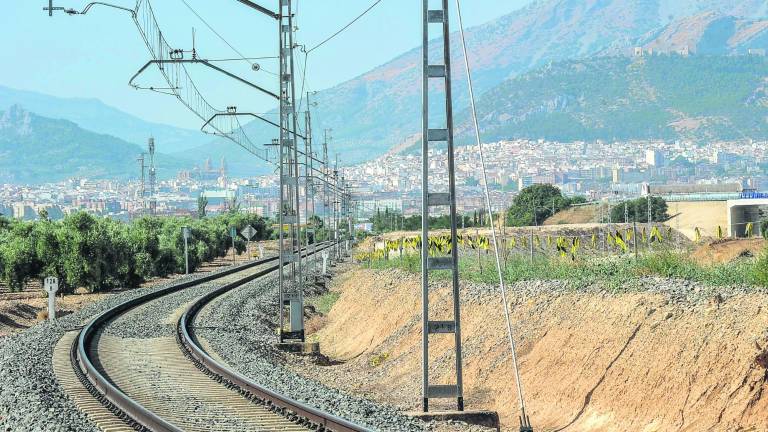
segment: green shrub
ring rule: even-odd
[[[0,280],[15,290],[20,290],[28,280],[53,275],[59,278],[61,292],[70,292],[78,287],[84,287],[91,291],[134,286],[150,278],[184,271],[184,251],[181,227],[185,225],[192,227],[192,237],[189,242],[191,271],[202,263],[224,255],[231,245],[228,227],[233,226],[239,231],[249,224],[257,230],[256,240],[268,239],[272,233],[266,221],[257,215],[233,213],[203,219],[144,217],[127,224],[104,218],[98,218],[84,212],[78,212],[56,222],[45,219],[29,222],[0,218]],[[235,242],[235,248],[240,252],[245,251],[245,241],[239,237]]]
[[[754,284],[759,286],[768,287],[768,250],[764,250],[755,261],[754,265],[751,272],[751,277]]]

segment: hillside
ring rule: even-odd
[[[768,304],[764,290],[754,287],[744,289],[714,288],[701,283],[677,279],[649,278],[615,289],[594,281],[585,282],[586,288],[559,280],[529,280],[509,284],[510,314],[517,344],[520,372],[531,421],[536,431],[601,432],[639,432],[764,431],[768,407],[766,375],[766,340],[763,310]],[[421,367],[419,274],[401,270],[370,270],[352,266],[342,268],[332,282],[329,298],[336,299],[328,314],[308,321],[330,362],[312,367],[296,362],[296,372],[353,394],[360,394],[411,412],[419,409]],[[518,401],[503,312],[495,283],[467,283],[461,294],[465,405],[499,412],[503,431],[519,430]],[[453,346],[449,338],[434,338],[430,344],[434,382],[451,382],[453,378]],[[437,316],[451,316],[450,285],[443,281],[435,282],[431,312]],[[449,401],[434,400],[430,405],[435,410],[455,408]],[[359,326],[359,316],[369,317],[369,325]]]
[[[527,138],[542,138],[561,141],[659,138],[668,139],[768,139],[768,59],[763,57],[683,56],[672,55],[637,58],[616,57],[556,63],[507,81],[483,95],[478,102],[478,110],[484,139],[490,140],[520,137]],[[459,113],[457,131],[467,142],[471,134],[469,112]]]
[[[573,206],[561,211],[543,221],[543,225],[556,225],[596,223],[599,219],[600,205],[583,205],[581,206]]]
[[[618,43],[605,50],[601,55],[631,55],[636,47],[641,47],[646,51],[652,50],[657,53],[681,52],[686,50],[692,54],[709,55],[747,54],[751,48],[768,48],[768,19],[756,20],[724,15],[713,11],[708,11],[675,21],[663,27],[654,30],[634,41],[629,47],[624,43]]]
[[[0,86],[0,110],[5,110],[14,105],[19,105],[39,115],[54,119],[64,119],[75,123],[83,129],[113,136],[134,144],[145,146],[148,138],[154,136],[160,150],[169,153],[185,150],[211,141],[209,137],[197,131],[178,128],[172,126],[145,121],[108,105],[96,99],[70,98],[61,98],[34,92],[19,90]]]
[[[35,183],[58,181],[75,176],[87,176],[93,178],[122,178],[137,177],[139,169],[136,160],[137,156],[144,150],[138,146],[108,135],[98,134],[81,128],[70,121],[46,118],[25,110],[18,106],[13,106],[6,111],[0,111],[0,182]],[[181,161],[162,155],[158,155],[158,174],[162,176],[170,174],[183,165]]]
[[[730,0],[547,0],[535,2],[524,8],[485,24],[469,29],[467,33],[477,93],[482,94],[510,78],[557,61],[587,58],[604,52],[610,47],[619,47],[627,53],[641,38],[691,16],[708,11],[719,14],[754,19],[768,15],[768,8],[763,0],[749,0],[737,2]],[[404,142],[417,139],[421,128],[420,48],[416,48],[356,78],[320,92],[313,99],[318,104],[312,121],[317,132],[329,127],[334,129],[333,151],[338,151],[344,163],[357,162],[375,157]],[[454,83],[455,111],[459,112],[467,106],[467,92],[461,51],[455,33],[452,38],[452,50],[454,57]],[[274,129],[253,122],[248,128],[253,142],[267,142],[276,135]],[[229,144],[217,149],[201,147],[194,150],[215,158],[223,151],[229,161],[239,153]],[[718,45],[727,33],[708,33],[713,37],[709,44]],[[766,46],[759,39],[757,45]],[[437,50],[434,43],[430,50]]]

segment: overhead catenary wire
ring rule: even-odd
[[[494,221],[488,184],[487,172],[478,120],[473,87],[471,69],[468,54],[461,10],[460,0],[455,0],[456,4],[459,23],[460,37],[464,58],[472,117],[481,165],[485,201],[489,217],[489,222],[494,250],[497,271],[507,329],[507,334],[511,351],[521,413],[521,430],[523,426],[531,427],[526,414],[526,409],[518,362],[516,346],[511,322],[507,292],[503,276],[498,243]]]
[[[201,22],[223,42],[235,53],[240,56],[240,60],[245,61],[253,68],[255,64],[251,59],[252,58],[246,56],[240,51],[236,48],[207,22],[186,0],[180,0]],[[260,67],[260,70],[272,75],[278,75],[272,72]],[[263,57],[266,58],[271,58],[269,57]]]
[[[299,110],[300,112],[303,105],[307,68],[308,66],[308,58],[310,53],[324,45],[342,33],[366,15],[384,0],[376,0],[360,14],[348,23],[319,43],[308,49],[304,46],[302,50],[304,54],[304,60],[303,64],[301,92],[299,106]],[[297,11],[298,9],[298,1],[297,3]]]
[[[226,111],[215,109],[200,92],[186,69],[184,62],[164,62],[171,58],[173,50],[168,43],[158,25],[150,0],[138,0],[135,9],[131,11],[133,20],[147,47],[152,57],[152,62],[159,62],[158,69],[175,97],[185,106],[212,128],[217,134],[231,140],[256,156],[268,162],[270,158],[268,149],[257,147],[249,138],[243,129],[238,116],[221,115]]]
[[[243,58],[222,58],[220,59],[206,59],[206,61],[211,63],[218,62],[223,62],[242,61],[245,59]],[[278,59],[278,57],[276,56],[261,56],[257,57],[246,57],[245,60],[255,60],[274,59]]]
[[[364,11],[347,24],[331,35],[325,39],[308,50],[307,49],[307,54],[319,48],[340,34],[346,30],[376,7],[379,4],[384,0],[377,0],[372,4]]]
[[[301,87],[300,98],[297,112],[301,112],[302,107],[304,102],[305,94],[305,88],[307,72],[308,64],[308,60],[309,54],[305,52],[303,64],[303,67],[301,67],[302,73],[302,82]],[[310,111],[309,102],[308,101],[307,110]]]

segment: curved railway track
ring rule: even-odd
[[[128,301],[104,312],[88,323],[74,339],[70,353],[70,360],[77,376],[90,393],[131,429],[143,431],[168,432],[191,431],[301,431],[306,430],[363,431],[367,429],[272,391],[232,370],[205,351],[195,336],[193,325],[196,314],[214,299],[244,284],[269,275],[278,270],[277,256],[239,266],[194,280],[182,282]],[[153,319],[148,337],[126,337],[120,334],[120,326],[136,320],[144,320],[148,315]],[[190,289],[208,291],[188,299]],[[173,303],[169,311],[167,306],[157,306],[162,301]],[[174,332],[163,331],[168,326],[174,326]]]

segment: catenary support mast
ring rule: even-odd
[[[280,189],[279,233],[280,251],[279,289],[280,299],[279,317],[280,323],[279,336],[280,342],[287,340],[304,340],[303,311],[303,275],[300,249],[302,245],[300,230],[299,163],[298,163],[297,122],[295,106],[294,58],[292,0],[280,0],[279,17],[279,41],[280,119],[279,155]],[[285,331],[284,312],[285,305],[289,307],[289,330]]]
[[[429,412],[429,399],[456,399],[458,411],[464,410],[463,396],[458,257],[454,154],[449,27],[448,0],[423,0],[423,54],[422,77],[423,85],[422,142],[422,219],[421,250],[422,287],[423,403],[423,412]],[[456,379],[455,384],[431,385],[429,374],[429,347],[430,337],[436,334],[453,334],[455,346],[455,365]],[[452,295],[453,305],[452,316],[441,320],[433,320],[430,316],[429,273],[445,269],[452,273]],[[451,248],[447,256],[430,256],[429,246],[430,216],[431,208],[447,208],[450,219]],[[437,149],[444,149],[448,168],[447,179],[430,174],[430,158],[437,157]],[[445,115],[430,116],[431,91],[442,102]],[[432,32],[437,32],[440,49],[436,59],[430,59],[429,43]],[[430,191],[430,182],[438,185],[435,192]],[[430,3],[439,4],[439,8],[431,9]]]

